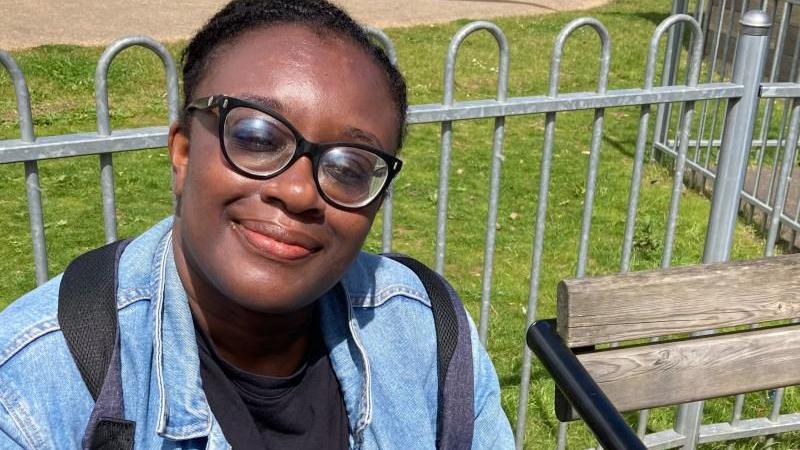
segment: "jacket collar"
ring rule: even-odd
[[[199,359],[193,323],[187,297],[176,268],[172,248],[171,226],[163,235],[154,253],[150,279],[153,305],[153,378],[158,405],[157,431],[160,436],[175,440],[185,440],[209,435],[215,422],[203,390],[199,369]],[[372,417],[371,373],[366,352],[358,331],[358,323],[353,313],[353,303],[347,287],[350,274],[320,299],[320,320],[323,339],[328,349],[333,369],[340,384],[354,442],[357,448]],[[354,277],[363,281],[362,275]],[[360,291],[358,299],[364,295]]]
[[[159,404],[158,409],[157,432],[163,437],[178,440],[189,439],[208,435],[212,425],[211,413],[202,386],[199,369],[199,360],[192,318],[187,298],[176,269],[172,249],[172,234],[171,229],[162,238],[155,255],[153,280],[156,288],[153,308],[154,368]]]

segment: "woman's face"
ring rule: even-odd
[[[355,211],[339,209],[325,202],[313,181],[311,160],[303,156],[279,176],[266,180],[251,179],[234,171],[223,156],[219,143],[217,110],[193,112],[190,130],[173,129],[169,145],[175,178],[174,189],[179,201],[173,234],[179,270],[189,295],[218,297],[251,311],[271,313],[291,312],[312,303],[339,280],[360,250],[379,206],[379,201]],[[385,74],[365,52],[350,41],[323,37],[303,25],[281,25],[252,30],[217,49],[193,95],[197,98],[222,94],[267,104],[287,118],[306,139],[315,142],[348,141],[368,144],[392,154],[396,152],[397,118]]]

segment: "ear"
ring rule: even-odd
[[[172,183],[173,194],[179,201],[187,175],[188,169],[190,146],[188,131],[179,121],[173,122],[169,130],[168,141],[169,156],[171,161],[173,178]]]

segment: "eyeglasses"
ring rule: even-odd
[[[365,144],[340,142],[314,143],[306,140],[286,118],[268,107],[232,97],[217,95],[197,99],[186,106],[187,113],[196,110],[204,111],[217,107],[219,111],[219,139],[223,155],[235,170],[241,174],[256,179],[268,179],[279,175],[301,157],[308,155],[312,161],[313,177],[319,193],[330,204],[345,209],[357,209],[368,205],[382,194],[402,168],[402,161],[384,152]]]

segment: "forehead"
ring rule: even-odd
[[[318,132],[325,135],[332,128],[356,127],[377,135],[385,149],[394,148],[394,134],[396,130],[396,111],[385,72],[364,50],[348,38],[332,37],[301,25],[275,25],[249,31],[216,49],[196,90],[195,97],[219,94],[269,98],[284,106],[283,114],[308,138],[322,141],[330,140],[331,136],[313,136]]]

